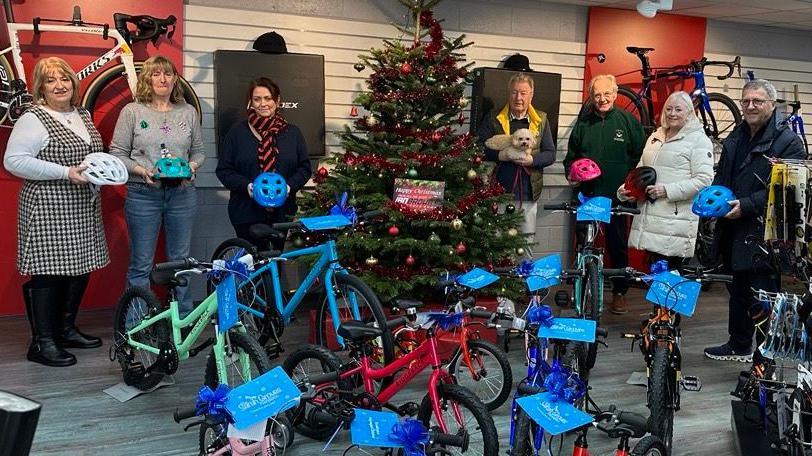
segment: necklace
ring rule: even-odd
[[[60,112],[60,113],[67,124],[71,125],[73,122],[74,114],[77,112],[74,110],[72,110],[68,112]]]

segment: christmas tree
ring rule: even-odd
[[[469,65],[460,51],[472,43],[464,43],[464,35],[452,40],[445,38],[439,21],[434,18],[430,10],[439,0],[400,1],[411,10],[412,25],[399,27],[405,38],[384,41],[384,49],[371,49],[355,66],[355,70],[371,69],[366,91],[357,96],[351,114],[356,119],[339,134],[344,152],[333,155],[326,161],[335,165],[331,172],[322,167],[315,175],[316,191],[302,198],[303,213],[324,215],[342,193],[348,192],[350,205],[360,212],[382,208],[387,214],[386,224],[372,225],[339,239],[338,246],[342,264],[358,275],[384,300],[395,296],[425,297],[431,294],[443,271],[462,272],[477,266],[487,268],[512,265],[517,257],[525,254],[529,242],[518,231],[521,215],[510,204],[502,211],[499,204],[511,200],[497,181],[488,179],[481,148],[470,134],[461,132],[465,119],[463,109],[467,104],[464,92]],[[521,282],[502,279],[490,293],[515,297],[523,291]]]

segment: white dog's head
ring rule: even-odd
[[[537,144],[537,137],[528,129],[519,129],[514,132],[511,136],[511,142],[514,148],[523,150],[535,148]]]

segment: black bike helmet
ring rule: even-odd
[[[656,183],[657,176],[654,168],[647,166],[640,166],[629,171],[624,182],[624,187],[629,194],[639,201],[641,201],[649,197],[646,192],[647,187]]]

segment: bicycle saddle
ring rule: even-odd
[[[150,282],[156,285],[164,285],[173,288],[180,287],[188,285],[188,281],[184,276],[177,277],[174,275],[178,270],[182,270],[187,268],[179,268],[176,270],[162,270],[160,271],[152,270],[150,274]]]
[[[647,418],[639,414],[631,412],[618,412],[616,416],[616,422],[612,425],[606,427],[605,430],[610,438],[619,438],[624,435],[628,435],[633,438],[639,438],[648,433],[648,422]]]
[[[350,320],[341,323],[337,331],[338,335],[354,342],[362,342],[374,339],[381,336],[383,332],[381,329],[373,326],[369,326],[363,322],[355,320]]]
[[[419,308],[424,306],[424,303],[421,301],[408,298],[394,298],[390,301],[390,305],[394,308],[401,310],[406,310],[410,308]]]
[[[275,240],[284,241],[286,237],[285,233],[282,232],[273,228],[267,224],[260,224],[254,224],[249,227],[249,233],[254,237],[263,241],[273,241]]]
[[[654,48],[650,48],[632,47],[626,47],[626,49],[629,53],[642,54],[646,54],[649,52],[654,50]]]

